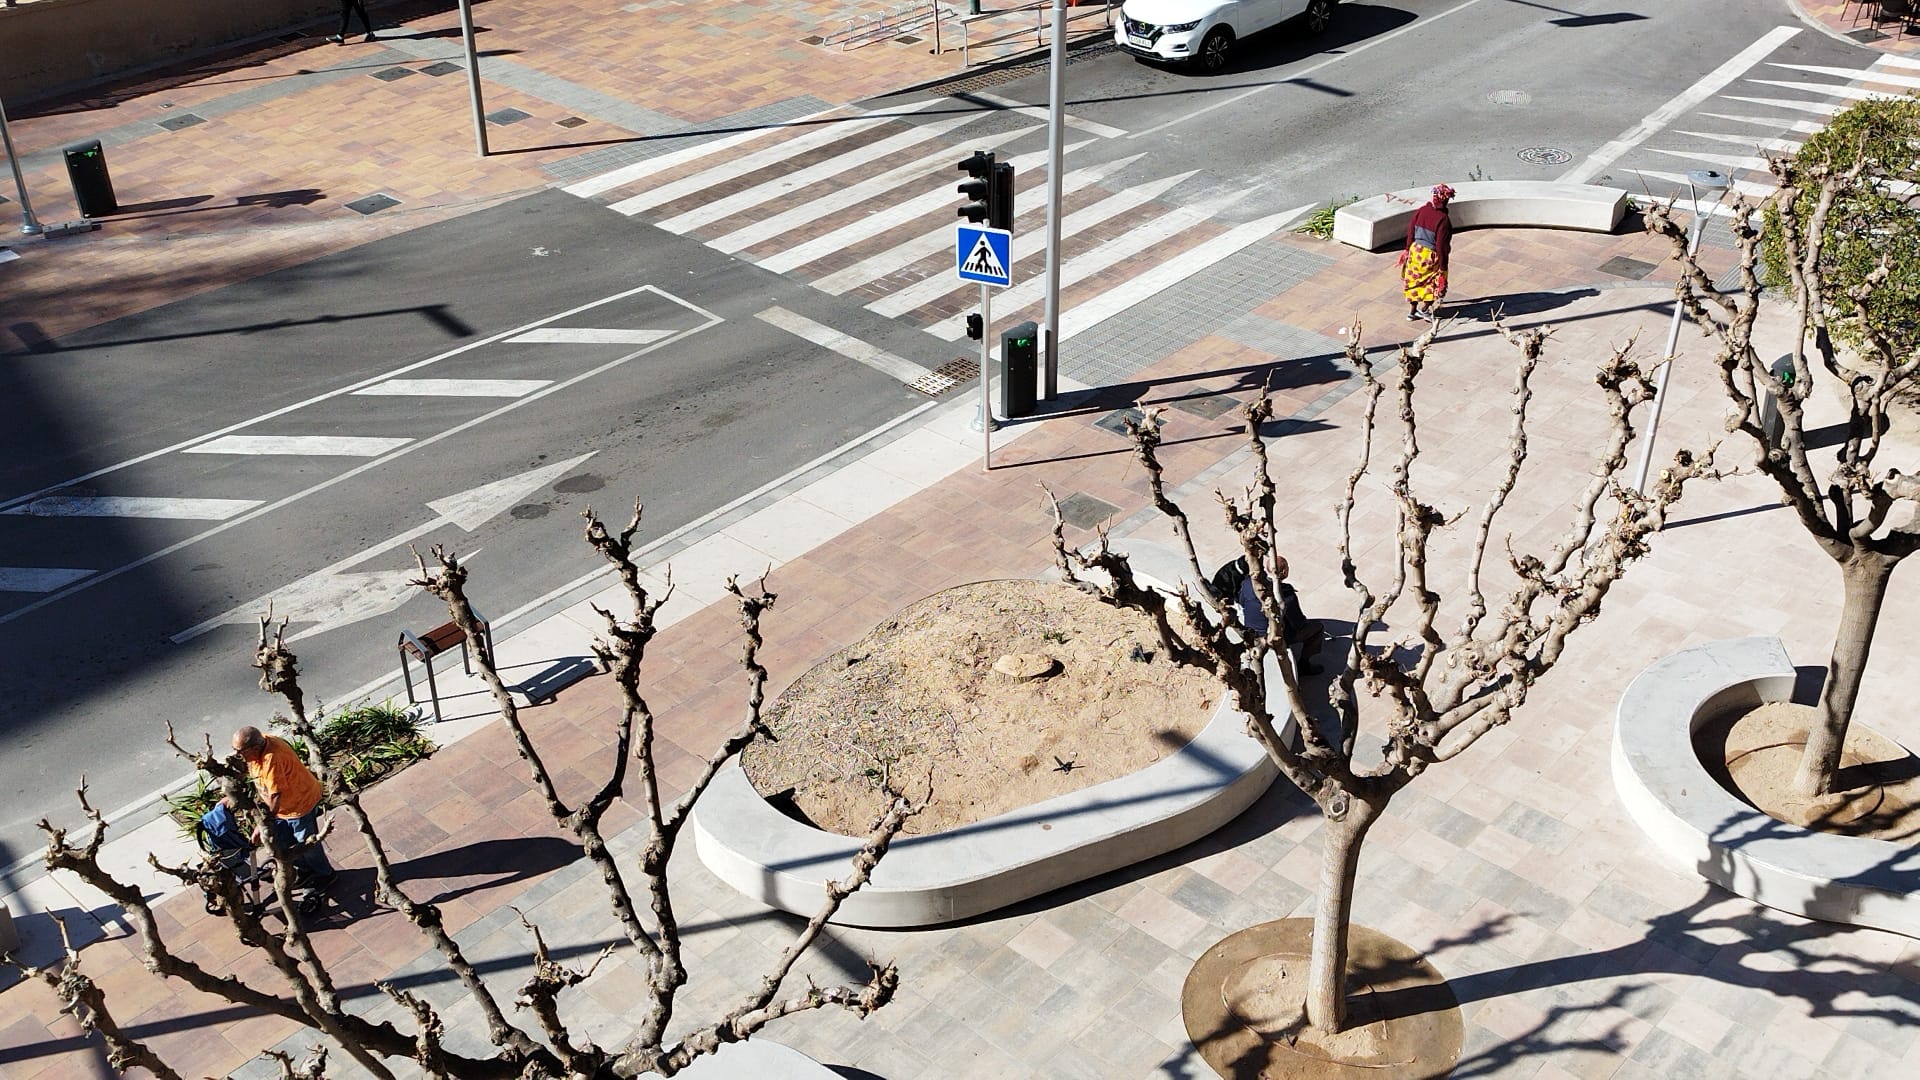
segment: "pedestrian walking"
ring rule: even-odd
[[[266,734],[252,726],[243,726],[234,733],[231,746],[245,760],[249,773],[270,816],[274,833],[281,845],[295,851],[295,867],[317,895],[328,887],[336,875],[320,842],[307,843],[316,836],[323,787],[286,740]]]
[[[372,42],[376,40],[363,0],[341,0],[339,32],[326,39],[336,44],[345,45],[350,16],[357,14],[364,30],[363,42]]]
[[[1409,304],[1408,320],[1437,321],[1438,306],[1446,293],[1452,227],[1447,207],[1456,191],[1444,182],[1433,188],[1430,201],[1415,211],[1409,222],[1406,246],[1400,257],[1404,294]]]

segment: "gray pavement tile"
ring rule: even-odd
[[[1150,974],[1161,964],[1179,953],[1157,939],[1129,925],[1120,936],[1101,953],[1108,961],[1124,969],[1137,979]]]
[[[1071,1044],[1096,1060],[1107,1063],[1113,1070],[1112,1075],[1137,1076],[1171,1054],[1172,1048],[1140,1027],[1112,1013],[1106,1013],[1073,1039]]]
[[[1598,884],[1580,906],[1628,927],[1651,923],[1672,912],[1670,908],[1641,894],[1620,881],[1617,872]]]
[[[1778,1044],[1767,1038],[1761,1030],[1736,1024],[1717,1044],[1711,1056],[1738,1076],[1787,1080],[1806,1080],[1819,1074],[1819,1065],[1795,1054],[1782,1052]]]
[[[1510,805],[1491,823],[1496,827],[1548,853],[1558,854],[1576,841],[1579,835],[1578,830],[1557,819],[1516,801]]]
[[[1433,797],[1414,787],[1409,787],[1398,794],[1391,803],[1388,812],[1408,822],[1417,825],[1441,839],[1464,849],[1484,827],[1484,822]]]
[[[1176,903],[1216,925],[1222,925],[1228,914],[1240,901],[1240,897],[1207,878],[1185,871],[1180,881],[1167,894]]]
[[[1671,1078],[1688,1077],[1706,1080],[1712,1077],[1732,1075],[1730,1069],[1707,1053],[1662,1029],[1656,1028],[1640,1041],[1630,1055],[1632,1060],[1651,1069],[1658,1075]]]

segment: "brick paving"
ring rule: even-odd
[[[1920,1065],[1920,945],[1891,934],[1810,923],[1722,893],[1659,860],[1613,798],[1609,763],[1612,704],[1631,677],[1662,654],[1715,637],[1778,633],[1802,663],[1819,663],[1837,617],[1837,577],[1757,477],[1700,488],[1515,723],[1413,785],[1375,830],[1362,869],[1356,917],[1427,952],[1461,997],[1469,1037],[1461,1077],[1850,1077],[1911,1075]],[[44,220],[70,217],[47,147],[112,128],[109,154],[123,202],[152,204],[87,237],[45,243],[9,267],[1,346],[14,347],[300,262],[581,174],[566,164],[620,139],[718,129],[730,117],[792,117],[951,71],[954,61],[896,44],[841,53],[798,43],[846,14],[838,4],[741,4],[721,14],[670,4],[573,4],[485,11],[484,46],[506,50],[486,104],[529,116],[491,130],[499,154],[476,160],[459,75],[368,78],[457,54],[444,12],[372,46],[276,48],[193,80],[156,80],[14,121]],[[1245,487],[1249,465],[1230,404],[1270,378],[1284,423],[1272,449],[1285,501],[1286,541],[1309,610],[1335,620],[1348,606],[1335,574],[1333,504],[1352,463],[1360,403],[1338,362],[1338,339],[1357,317],[1383,356],[1408,333],[1391,260],[1280,235],[1255,245],[1205,276],[1162,296],[1186,321],[1149,342],[1121,316],[1087,332],[1067,372],[1105,388],[998,452],[992,474],[964,468],[777,569],[765,654],[776,687],[896,609],[954,583],[1048,573],[1050,521],[1038,485],[1113,507],[1114,536],[1165,541],[1123,439],[1094,422],[1132,400],[1169,404],[1165,461],[1211,558],[1229,551],[1208,493]],[[827,979],[857,975],[867,954],[898,960],[900,998],[864,1024],[836,1014],[779,1025],[768,1033],[824,1061],[886,1077],[1198,1077],[1208,1073],[1187,1046],[1177,998],[1192,959],[1227,932],[1306,910],[1317,875],[1318,817],[1282,782],[1246,814],[1197,845],[959,926],[912,932],[836,930],[804,969]],[[1587,362],[1636,335],[1647,357],[1666,328],[1663,247],[1645,238],[1501,230],[1462,234],[1453,295],[1464,311],[1423,375],[1421,482],[1460,510],[1493,483],[1488,442],[1504,430],[1508,349],[1478,317],[1494,306],[1557,329],[1535,392],[1534,476],[1515,491],[1507,521],[1518,543],[1548,543],[1597,433]],[[416,896],[433,898],[500,989],[518,984],[530,951],[510,904],[540,924],[559,955],[581,961],[617,935],[590,874],[545,816],[503,731],[486,727],[376,788],[367,802]],[[257,1049],[304,1047],[309,1035],[148,975],[124,926],[105,912],[102,934],[83,954],[125,1023],[190,1075],[268,1076]],[[663,631],[645,669],[665,783],[679,791],[740,715],[735,617],[714,604]],[[395,1015],[372,982],[388,978],[444,1006],[454,1045],[478,1050],[483,1028],[408,925],[370,903],[367,858],[337,837],[341,911],[315,937],[348,998],[375,1016]],[[733,894],[686,847],[674,866],[695,974],[681,1012],[694,1017],[737,998],[798,922]],[[111,1075],[102,1055],[37,982],[0,990],[0,1078]],[[592,679],[524,715],[569,794],[603,774],[617,694]],[[618,1041],[640,983],[633,959],[616,955],[567,1000],[598,1039]],[[207,966],[267,978],[189,895],[160,905],[170,941]],[[1902,706],[1913,657],[1883,647],[1862,692],[1861,713],[1912,746],[1920,719]],[[1678,367],[1662,438],[1669,446],[1713,437],[1718,390],[1698,363]],[[1920,579],[1896,577],[1880,640],[1900,643],[1920,631]],[[1363,561],[1390,551],[1378,491],[1360,510]],[[727,49],[660,49],[662,31],[726,34]],[[1656,265],[1644,282],[1599,269],[1620,256]],[[377,191],[400,205],[362,217],[344,203]],[[206,119],[169,131],[158,122],[190,112]],[[1830,26],[1842,5],[1803,5]]]

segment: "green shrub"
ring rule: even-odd
[[[1333,232],[1335,215],[1338,209],[1358,201],[1359,196],[1350,196],[1344,199],[1329,202],[1326,206],[1317,209],[1306,218],[1304,222],[1293,230],[1295,233],[1311,235],[1323,240],[1331,238]]]
[[[420,721],[405,709],[390,702],[363,705],[323,717],[316,733],[322,751],[337,772],[337,784],[351,791],[361,790],[403,766],[430,755],[436,746],[421,733]],[[220,793],[205,774],[199,774],[193,787],[166,798],[168,814],[189,837],[200,817],[220,799]],[[272,722],[303,761],[308,757],[305,741],[285,733],[286,719],[277,715]]]
[[[1792,171],[1801,189],[1793,204],[1802,223],[1809,222],[1816,206],[1822,177],[1844,173],[1863,157],[1867,163],[1858,180],[1839,190],[1825,223],[1820,268],[1824,283],[1824,302],[1836,338],[1858,346],[1863,326],[1847,294],[1880,265],[1883,254],[1889,259],[1889,279],[1866,300],[1865,325],[1887,338],[1897,355],[1907,355],[1920,344],[1920,212],[1902,188],[1920,180],[1920,99],[1908,98],[1863,100],[1838,113],[1826,128],[1810,137],[1792,159]],[[1762,254],[1767,285],[1783,285],[1790,279],[1779,208],[1769,203],[1764,214]]]

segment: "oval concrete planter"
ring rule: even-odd
[[[1791,699],[1796,671],[1778,638],[1754,637],[1712,642],[1663,658],[1637,677],[1620,699],[1613,742],[1612,765],[1616,789],[1629,814],[1671,861],[1721,887],[1765,905],[1815,919],[1874,928],[1920,938],[1920,848],[1887,841],[1817,832],[1776,820],[1752,808],[1724,789],[1699,761],[1691,737],[1699,727],[1730,710]]]
[[[897,838],[865,887],[845,901],[832,921],[846,925],[887,928],[930,926],[972,917],[1151,858],[1198,840],[1232,820],[1260,797],[1279,773],[1247,728],[1247,719],[1225,695],[1206,727],[1187,745],[1142,770],[975,823],[934,834]],[[709,869],[735,889],[774,908],[809,917],[819,909],[827,880],[843,877],[862,839],[826,832],[783,815],[758,794],[736,761],[715,778],[696,806],[692,822],[698,852]],[[1293,736],[1290,717],[1282,737]]]

